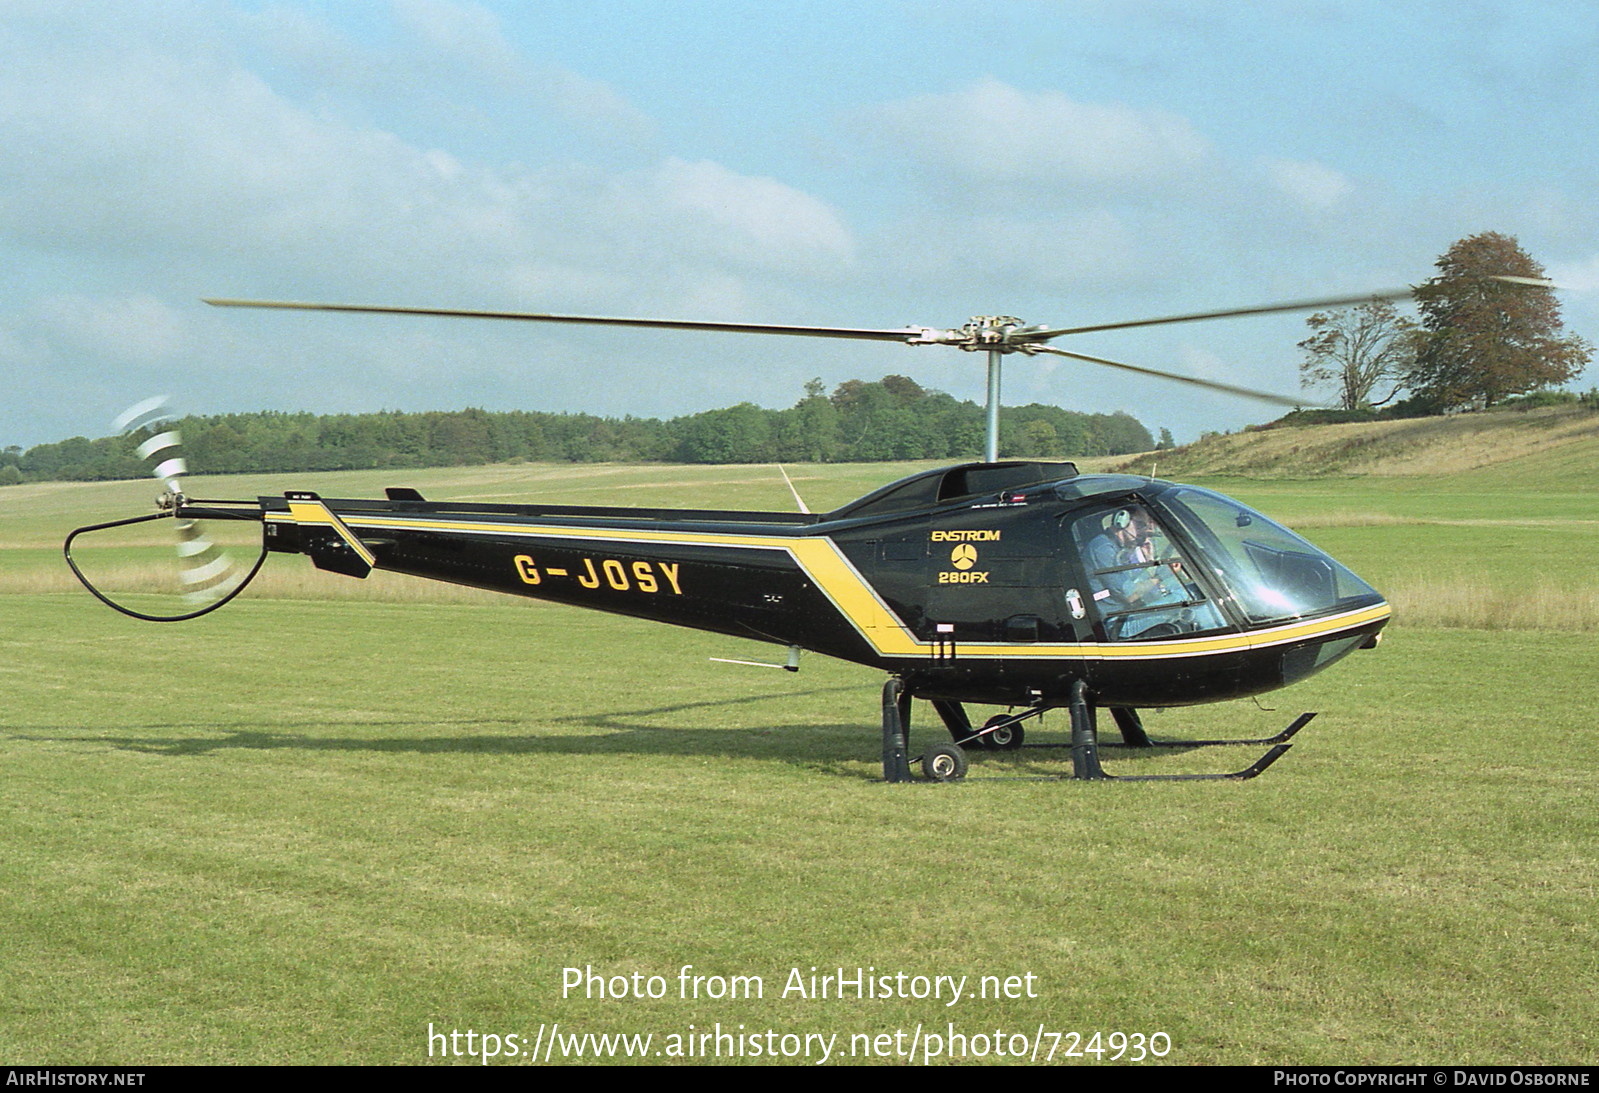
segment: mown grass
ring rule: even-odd
[[[762,648],[628,620],[500,599],[478,603],[319,601],[323,588],[371,589],[281,557],[268,564],[312,582],[176,628],[136,624],[73,592],[44,592],[24,580],[60,565],[51,544],[66,526],[142,509],[149,486],[10,487],[0,495],[0,826],[0,1063],[426,1062],[426,1026],[524,1033],[558,1020],[566,1031],[684,1033],[690,1026],[849,1034],[936,1029],[1168,1032],[1177,1063],[1591,1063],[1594,1059],[1599,752],[1588,718],[1599,672],[1589,613],[1562,622],[1552,606],[1590,588],[1595,489],[1529,475],[1519,485],[1457,479],[1217,484],[1306,530],[1394,598],[1399,612],[1383,646],[1266,700],[1150,714],[1157,735],[1264,735],[1306,708],[1326,711],[1268,776],[1246,784],[1071,784],[1045,752],[978,760],[966,785],[891,787],[878,783],[876,674],[812,657],[799,675],[710,664],[709,656],[764,657]],[[766,468],[522,468],[406,474],[429,495],[589,500],[788,507],[782,480]],[[961,1003],[778,999],[790,967],[1038,976],[1039,997]],[[562,998],[563,968],[665,975],[675,990],[662,1001]],[[803,468],[796,478],[814,509],[837,504],[894,474],[881,468]],[[679,1000],[674,977],[684,963],[705,974],[764,976],[763,1000]],[[300,486],[355,496],[401,482],[376,474],[311,482],[223,482],[226,497]],[[1113,770],[1167,772],[1246,761],[1214,752],[1115,760]],[[1423,612],[1456,588],[1474,588],[1452,629]],[[1538,587],[1557,597],[1525,611]]]
[[[1088,785],[1013,776],[1061,772],[1059,764],[980,759],[966,785],[889,787],[876,780],[875,675],[813,657],[799,676],[711,665],[705,657],[743,652],[719,639],[558,608],[260,602],[180,628],[147,628],[73,597],[6,597],[0,741],[7,769],[0,868],[0,1062],[414,1062],[426,1059],[426,1025],[522,1032],[556,1020],[569,1030],[685,1032],[688,1025],[844,1033],[934,1027],[1168,1032],[1175,1062],[1585,1062],[1594,1058],[1597,747],[1580,696],[1599,666],[1590,644],[1556,633],[1399,630],[1385,646],[1274,700],[1150,715],[1157,731],[1264,733],[1302,707],[1327,710],[1269,776],[1245,785]],[[963,1003],[775,999],[790,967],[934,974],[1036,974],[1039,998]],[[673,975],[685,963],[706,974],[764,976],[762,1001],[604,1001],[560,997],[564,967]],[[1166,755],[1117,769],[1190,770],[1198,757]]]

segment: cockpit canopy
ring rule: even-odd
[[[1174,486],[1155,499],[1155,506],[1201,550],[1210,570],[1226,588],[1238,608],[1252,624],[1322,615],[1381,603],[1382,596],[1339,562],[1298,535],[1257,512],[1221,494],[1194,486]]]
[[[1056,488],[1061,499],[1082,502],[1104,497],[1104,503],[1084,510],[1069,521],[1069,536],[1089,578],[1089,596],[1110,640],[1146,640],[1324,616],[1381,603],[1383,597],[1344,566],[1296,534],[1236,501],[1204,488],[1118,476],[1084,476]]]

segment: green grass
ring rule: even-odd
[[[146,628],[73,598],[6,599],[3,828],[0,1062],[417,1062],[426,1026],[675,1032],[716,1022],[800,1032],[877,1032],[954,1020],[962,1028],[1167,1031],[1176,1062],[1591,1062],[1599,946],[1594,920],[1598,747],[1572,694],[1531,681],[1593,679],[1599,657],[1563,634],[1401,631],[1382,648],[1283,696],[1269,714],[1245,703],[1151,716],[1156,729],[1263,733],[1303,707],[1328,711],[1269,776],[1243,785],[1089,785],[1014,777],[1047,769],[979,758],[967,785],[890,787],[877,783],[874,675],[814,658],[798,676],[708,664],[707,655],[743,652],[722,640],[555,608],[263,602],[175,630]],[[673,975],[685,963],[706,974],[762,975],[774,993],[791,967],[1038,976],[1040,998],[963,1003],[594,1001],[560,998],[563,967]],[[1155,772],[1193,767],[1193,756],[1137,761]]]
[[[78,593],[43,593],[11,575],[48,566],[49,542],[64,526],[140,510],[150,487],[118,485],[0,490],[0,841],[0,1064],[424,1063],[427,1026],[529,1034],[557,1020],[565,1031],[679,1033],[713,1027],[849,1035],[927,1029],[1168,1033],[1174,1063],[1591,1063],[1594,1059],[1599,752],[1589,717],[1599,660],[1592,634],[1546,618],[1499,630],[1489,613],[1446,627],[1417,625],[1404,604],[1382,647],[1263,701],[1150,714],[1156,734],[1262,735],[1306,709],[1324,710],[1279,766],[1250,784],[1081,784],[1057,780],[1061,762],[979,756],[965,785],[879,784],[876,674],[813,656],[798,675],[709,663],[708,656],[764,658],[763,648],[630,620],[524,603],[331,602],[255,595],[198,622],[168,628],[128,621]],[[1464,479],[1220,484],[1305,530],[1382,587],[1442,570],[1507,588],[1506,568],[1573,594],[1588,588],[1594,513],[1555,479],[1530,476],[1521,490]],[[788,507],[764,468],[520,468],[404,474],[429,495],[597,500]],[[787,972],[814,966],[934,975],[1036,975],[1039,997],[961,1002],[779,999]],[[673,988],[663,1000],[562,998],[562,969],[590,965],[605,974],[661,974]],[[883,468],[803,468],[797,480],[814,509],[837,504],[886,478]],[[763,976],[764,1000],[679,1000],[675,975],[687,963],[703,974]],[[302,485],[348,496],[399,483],[389,474],[225,487],[225,497]],[[1110,760],[1118,771],[1167,772],[1246,761],[1213,753]],[[919,706],[917,739],[939,736]]]

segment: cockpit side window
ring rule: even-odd
[[[1183,554],[1147,506],[1131,501],[1124,504],[1092,512],[1073,521],[1069,531],[1088,579],[1090,599],[1110,641],[1153,640],[1224,628],[1224,617],[1193,577],[1193,572]]]

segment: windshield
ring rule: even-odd
[[[1342,565],[1298,535],[1228,497],[1196,487],[1181,486],[1162,492],[1155,504],[1187,533],[1202,555],[1210,573],[1224,587],[1251,623],[1272,622],[1336,612],[1381,603],[1382,596]]]

